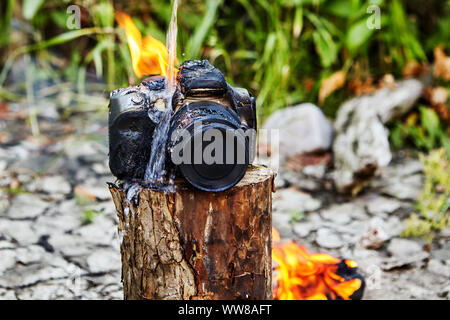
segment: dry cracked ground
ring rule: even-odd
[[[114,181],[107,164],[107,140],[106,99],[98,102],[104,106],[101,112],[94,110],[74,111],[67,116],[53,102],[43,100],[44,106],[37,120],[40,131],[38,137],[29,133],[27,104],[11,103],[0,120],[0,299],[123,299],[120,271],[121,267],[116,213],[105,182]],[[356,260],[367,282],[364,299],[450,299],[450,230],[444,230],[431,246],[417,239],[405,239],[398,237],[404,226],[403,221],[413,209],[413,203],[421,189],[423,179],[420,162],[400,153],[376,180],[358,197],[336,196],[332,190],[304,192],[304,183],[316,183],[304,180],[293,171],[281,169],[276,180],[277,190],[273,197],[273,222],[283,239],[294,239],[312,252],[321,252]]]

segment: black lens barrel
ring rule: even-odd
[[[239,116],[230,108],[211,101],[201,101],[188,104],[179,109],[173,119],[170,131],[171,142],[169,152],[172,160],[182,158],[183,162],[175,161],[180,172],[186,180],[199,189],[207,191],[223,191],[235,185],[243,177],[250,162],[249,149],[249,144],[245,134],[247,127],[242,127]],[[214,142],[217,148],[210,148]],[[207,136],[215,136],[208,140]],[[189,155],[184,154],[189,151]]]

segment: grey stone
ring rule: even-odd
[[[11,290],[0,288],[0,300],[17,300],[17,298],[15,292],[12,290]]]
[[[87,192],[92,195],[99,200],[112,200],[111,195],[108,188],[107,187],[106,183],[101,183],[99,180],[95,179],[91,179],[79,186]]]
[[[95,273],[102,273],[120,269],[121,265],[120,255],[118,251],[111,249],[98,249],[93,252],[88,256],[87,261],[87,265],[90,272]]]
[[[8,196],[9,195],[5,194],[7,193],[0,190],[0,216],[4,215],[8,208],[9,208],[10,204]]]
[[[100,291],[100,294],[105,297],[112,300],[122,300],[124,299],[123,286],[119,284],[120,282],[119,280],[118,282],[110,284],[104,285]],[[120,281],[120,276],[119,279]]]
[[[9,241],[5,240],[0,240],[0,250],[3,249],[12,249],[16,247],[17,246],[13,243]]]
[[[305,212],[317,210],[321,204],[319,200],[312,198],[309,194],[294,190],[289,188],[290,189],[283,189],[275,193],[273,197],[273,210],[278,212],[282,212],[289,213],[294,211]]]
[[[0,265],[0,276],[2,276],[5,271],[11,268],[15,265],[16,261],[16,254],[15,250],[2,250],[0,256],[1,254]]]
[[[291,172],[289,173],[284,176],[286,181],[290,184],[302,190],[311,191],[317,191],[321,189],[322,189],[322,184],[318,179],[309,177],[305,175],[300,172]]]
[[[400,163],[391,165],[387,167],[383,168],[381,174],[387,176],[387,177],[394,176],[407,176],[422,172],[423,168],[423,163],[420,161],[416,159],[412,158],[404,158],[406,159],[402,159]]]
[[[297,222],[293,227],[293,232],[299,237],[303,238],[308,236],[314,229],[314,224],[310,222]]]
[[[24,245],[32,244],[37,242],[39,238],[39,234],[32,228],[32,223],[29,221],[19,221],[3,219],[0,219],[0,238],[4,238],[9,241],[13,240],[18,242],[19,244]]]
[[[57,214],[40,216],[33,224],[33,228],[35,229],[38,234],[43,235],[47,234],[52,235],[58,233],[63,233],[80,227],[81,223],[81,216],[76,216],[68,211],[65,217],[63,211],[61,214]]]
[[[421,245],[416,242],[412,240],[403,239],[399,238],[395,238],[393,239],[392,239],[387,247],[388,252],[393,256],[401,257],[404,256],[412,256],[420,253],[424,251]]]
[[[333,146],[335,165],[334,179],[336,187],[341,191],[345,191],[363,183],[367,179],[373,176],[378,168],[384,167],[391,161],[392,157],[389,146],[388,132],[384,124],[408,111],[420,96],[423,86],[419,81],[411,79],[396,83],[396,89],[379,89],[375,94],[362,96],[351,99],[339,107],[335,123],[336,136]]]
[[[86,243],[97,244],[105,246],[111,246],[117,237],[117,227],[111,219],[101,214],[94,218],[94,222],[87,225],[81,227],[73,231],[73,235],[78,235],[85,239]]]
[[[44,256],[48,256],[44,249],[40,246],[36,245],[31,245],[27,247],[21,247],[14,250],[10,250],[14,252],[16,261],[23,265],[28,265],[34,263],[40,263]]]
[[[356,242],[360,238],[364,231],[367,227],[368,222],[366,221],[362,221],[354,220],[344,225],[341,225],[333,223],[327,223],[327,227],[335,229],[337,232],[350,235],[353,239],[349,242]]]
[[[370,95],[365,95],[356,97],[349,100],[339,107],[338,114],[336,120],[336,127],[341,128],[345,126],[345,122],[350,118],[352,113],[356,111],[362,111],[375,110],[375,115],[380,118],[380,119],[383,124],[387,123],[409,111],[414,105],[414,104],[421,95],[423,88],[423,86],[420,81],[413,79],[406,80],[397,82],[395,88],[383,88]]]
[[[358,262],[358,267],[367,275],[373,275],[373,274],[381,271],[380,266],[383,260],[382,256],[378,251],[365,249],[357,246],[353,250],[352,254],[343,254],[343,256],[347,257],[354,260]],[[365,281],[371,281],[368,276]]]
[[[108,160],[106,160],[101,163],[94,163],[92,166],[93,171],[97,174],[100,175],[111,175],[111,172],[110,172]]]
[[[74,139],[67,141],[65,151],[69,159],[80,160],[86,163],[90,163],[103,162],[107,157],[108,149],[100,143],[96,141],[81,141]]]
[[[431,250],[431,254],[434,259],[438,259],[444,261],[450,260],[450,243],[448,242],[447,242],[439,249],[435,249]]]
[[[320,163],[316,165],[310,165],[306,166],[302,169],[302,173],[308,176],[313,177],[318,179],[322,179],[324,176],[326,172],[326,166],[328,166],[324,163]]]
[[[88,286],[87,282],[81,277],[69,277],[64,279],[48,280],[41,282],[39,282],[29,287],[24,288],[18,292],[18,298],[21,300],[76,300],[81,299],[85,291],[88,290],[93,291]],[[93,296],[92,299],[99,299],[99,296]]]
[[[374,175],[377,168],[387,165],[391,160],[392,156],[390,150],[387,130],[376,115],[376,110],[370,108],[365,110],[358,108],[351,113],[351,119],[339,119],[345,116],[339,110],[335,126],[337,134],[333,146],[335,171],[334,172],[334,181],[338,190],[346,192],[354,186],[363,182],[356,179],[356,175],[360,176],[369,177]]]
[[[267,119],[262,128],[268,130],[274,129],[279,131],[279,153],[281,158],[314,151],[323,150],[328,150],[331,145],[333,134],[333,129],[331,124],[326,118],[318,107],[310,103],[304,103],[299,105],[282,109],[275,112]],[[260,144],[270,144],[267,138],[260,134]],[[274,143],[270,149],[274,152],[277,146]]]
[[[326,209],[321,211],[321,216],[325,219],[333,222],[334,223],[343,225],[348,224],[351,220],[351,216],[352,212],[357,211],[355,210],[363,211],[363,209],[350,203],[343,204],[333,205]]]
[[[279,233],[281,238],[288,238],[292,237],[293,233],[292,232],[292,228],[290,222],[291,219],[289,215],[284,213],[278,213],[274,212],[272,216],[272,222],[273,226]]]
[[[445,227],[447,228],[442,229],[440,233],[441,236],[444,237],[450,237],[450,227]]]
[[[50,207],[46,214],[38,217],[33,226],[36,231],[40,234],[50,234],[63,233],[72,230],[81,226],[83,215],[83,211],[78,205],[74,199],[66,200],[60,202],[58,205]]]
[[[8,162],[5,160],[1,160],[0,158],[0,172],[4,171],[7,167],[8,166]]]
[[[13,199],[10,207],[7,214],[9,218],[19,219],[34,218],[42,214],[48,207],[49,203],[42,200],[37,196],[32,194],[28,194],[24,193],[25,194],[19,194]]]
[[[402,221],[396,216],[391,216],[385,221],[384,226],[384,227],[389,238],[395,237],[400,235],[405,229],[405,223]]]
[[[89,254],[92,250],[93,246],[80,236],[79,235],[75,235],[63,233],[53,233],[48,240],[49,243],[56,251],[61,253],[65,257],[74,257],[85,256]]]
[[[377,109],[377,113],[381,119],[383,123],[387,123],[409,111],[422,94],[423,85],[419,80],[413,79],[409,79],[396,82],[395,88],[384,88],[377,91],[373,96],[373,104],[370,105]]]
[[[437,275],[443,276],[447,278],[450,278],[450,265],[447,265],[440,261],[436,259],[432,259],[428,262],[427,269],[427,270]]]
[[[52,279],[57,279],[67,277],[70,275],[70,267],[75,268],[77,267],[64,261],[65,260],[51,255],[51,258],[46,258],[44,254],[42,261],[26,265],[18,264],[15,267],[4,272],[4,276],[0,278],[0,286],[8,288],[13,288],[27,286],[40,282]]]
[[[401,202],[397,201],[397,200],[384,197],[377,197],[369,200],[367,204],[367,209],[370,214],[375,215],[385,214],[389,214],[393,212],[401,207]]]
[[[381,189],[382,192],[398,199],[405,200],[416,200],[422,191],[423,177],[419,174],[414,175],[403,178],[394,177],[387,180],[383,183],[384,185]]]
[[[71,191],[71,186],[67,180],[62,176],[46,176],[42,178],[41,178],[36,182],[38,186],[38,190],[50,194],[69,194]]]
[[[389,239],[389,237],[385,229],[384,221],[379,218],[372,218],[369,223],[369,225],[367,229],[360,239],[361,246],[367,249],[376,249],[382,246],[385,241]]]
[[[344,241],[343,243],[342,238],[338,233],[331,229],[327,228],[321,228],[317,231],[316,236],[316,241],[318,245],[324,248],[331,249],[335,248],[339,248],[344,245]]]
[[[429,254],[427,252],[421,251],[423,252],[418,252],[412,255],[403,255],[395,256],[388,258],[384,259],[381,265],[381,268],[386,271],[389,271],[398,268],[414,264],[416,264],[428,258]]]

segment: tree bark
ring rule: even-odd
[[[273,181],[274,177],[271,170],[261,166],[252,166],[236,186],[226,191],[217,193],[200,191],[181,181],[176,181],[176,193],[166,193],[145,188],[140,189],[137,202],[127,205],[125,190],[111,184],[110,189],[116,207],[119,220],[118,231],[121,236],[122,276],[125,299],[272,299],[271,282],[272,265],[271,258],[271,222]]]

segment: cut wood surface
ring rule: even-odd
[[[271,284],[271,221],[273,181],[274,177],[270,169],[260,166],[252,166],[241,181],[231,189],[219,193],[201,191],[192,187],[183,181],[176,181],[176,193],[166,193],[145,188],[140,189],[136,203],[132,201],[127,210],[125,191],[116,185],[110,187],[119,219],[118,231],[121,238],[122,272],[125,299],[272,299]]]

